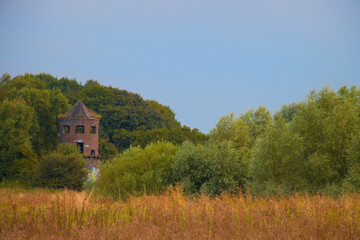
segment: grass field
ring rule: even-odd
[[[360,239],[360,194],[349,194],[336,199],[324,196],[297,196],[282,198],[252,198],[248,197],[225,195],[212,199],[205,196],[189,199],[176,189],[170,190],[164,194],[131,198],[126,202],[115,202],[108,198],[99,197],[95,199],[91,194],[68,191],[53,193],[42,190],[27,191],[19,189],[11,189],[1,188],[0,193],[0,239],[149,239]]]

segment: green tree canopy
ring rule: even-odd
[[[175,160],[173,164],[173,172],[174,180],[182,183],[186,191],[192,193],[204,193],[210,195],[217,195],[224,191],[228,191],[233,193],[244,187],[246,179],[247,169],[240,153],[233,145],[230,141],[224,141],[220,142],[209,142],[203,146],[204,145],[199,145],[195,146],[192,142],[184,142],[175,156]]]
[[[24,99],[29,106],[33,107],[35,114],[34,120],[30,132],[33,148],[38,154],[42,151],[48,151],[54,149],[57,143],[58,123],[57,117],[68,110],[76,101],[81,100],[91,109],[103,116],[100,122],[100,138],[109,140],[109,142],[115,145],[120,152],[130,147],[130,145],[145,147],[147,144],[161,140],[166,140],[176,144],[181,143],[186,140],[198,142],[203,142],[207,140],[207,136],[196,129],[191,129],[180,124],[175,118],[174,112],[167,106],[165,106],[153,100],[145,100],[138,94],[132,93],[128,91],[102,85],[98,82],[94,80],[89,80],[83,85],[74,79],[63,78],[58,79],[48,74],[42,73],[37,75],[29,74],[20,75],[13,78],[8,74],[3,74],[0,80],[0,101],[16,99]],[[119,133],[124,134],[119,137]]]
[[[285,114],[287,124],[283,119],[284,107],[278,115],[277,120],[256,143],[251,167],[253,181],[252,186],[260,190],[259,186],[269,192],[277,191],[290,193],[296,191],[308,191],[313,192],[330,190],[336,188],[340,189],[344,181],[357,187],[357,153],[356,148],[360,133],[360,91],[355,87],[350,89],[343,87],[337,92],[326,87],[317,92],[315,90],[310,93],[306,101],[293,105],[291,117]]]
[[[42,187],[56,188],[67,188],[77,190],[82,190],[86,179],[88,175],[88,172],[85,168],[85,163],[86,161],[75,146],[66,144],[62,144],[58,146],[57,150],[42,156],[39,160],[39,167],[35,173],[36,179],[37,184]]]
[[[53,150],[58,142],[58,115],[65,112],[70,107],[68,104],[68,99],[58,90],[48,90],[45,83],[33,75],[29,74],[15,77],[12,79],[8,79],[4,85],[3,83],[0,87],[1,92],[5,92],[1,101],[8,99],[9,100],[21,99],[25,101],[27,106],[31,107],[34,111],[34,115],[32,118],[32,122],[29,133],[32,144],[32,147],[38,155],[41,151],[46,151]]]
[[[33,163],[37,161],[31,143],[31,136],[29,133],[33,124],[33,121],[35,117],[35,112],[33,108],[27,105],[25,101],[16,99],[11,101],[7,100],[0,102],[0,176],[0,182],[5,178],[16,178],[26,167],[31,168]]]
[[[168,142],[156,142],[148,145],[143,149],[139,147],[132,147],[116,157],[110,162],[105,163],[100,170],[99,177],[96,183],[97,188],[99,192],[105,195],[109,195],[116,199],[120,197],[124,200],[128,198],[129,194],[137,196],[145,193],[156,193],[162,191],[167,186],[172,183],[172,176],[171,167],[174,157],[174,155],[178,149],[176,146]]]

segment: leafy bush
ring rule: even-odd
[[[99,144],[99,154],[107,159],[111,159],[115,157],[118,153],[117,149],[114,145],[114,144],[109,141],[110,140],[100,139]]]
[[[190,142],[185,142],[175,156],[175,160],[173,166],[173,175],[175,180],[181,182],[186,190],[191,193],[204,193],[210,195],[217,195],[224,191],[235,192],[240,188],[243,188],[246,180],[246,174],[247,170],[246,165],[243,160],[241,152],[237,149],[233,147],[233,143],[229,141],[225,141],[221,142],[210,142],[203,146],[200,145],[196,146]]]
[[[25,100],[18,100],[16,99],[12,101],[5,100],[0,103],[0,170],[0,182],[5,179],[12,180],[17,179],[22,171],[27,168],[31,168],[36,163],[35,159],[36,159],[31,143],[31,137],[29,134],[33,123],[34,115],[34,109],[26,104]]]
[[[284,194],[304,189],[305,169],[301,141],[298,136],[291,133],[283,118],[279,117],[268,129],[263,137],[257,140],[253,150],[253,157],[250,168],[251,179],[247,182],[247,190],[253,193],[265,195]]]
[[[250,190],[259,193],[291,193],[301,191],[305,191],[313,193],[322,192],[335,196],[340,193],[342,185],[344,190],[352,189],[353,190],[360,189],[360,156],[359,152],[360,126],[360,92],[355,86],[350,89],[343,87],[337,92],[324,87],[320,92],[312,91],[304,102],[290,106],[285,106],[282,111],[276,114],[276,121],[266,130],[264,135],[255,142],[251,164],[251,179],[248,183]]]
[[[360,192],[360,136],[359,136],[353,140],[352,144],[348,151],[348,160],[350,167],[349,165],[349,170],[344,182],[343,186],[344,190],[350,190]]]
[[[143,149],[139,147],[132,147],[116,157],[111,161],[106,163],[101,167],[98,178],[96,182],[97,191],[105,195],[111,196],[115,199],[121,198],[121,199],[126,200],[130,194],[137,196],[145,193],[156,193],[162,191],[165,187],[173,182],[172,179],[171,167],[174,157],[174,155],[178,149],[176,146],[168,142],[159,142],[155,143],[151,143]]]
[[[85,168],[85,163],[86,161],[83,157],[79,152],[76,147],[72,145],[65,144],[59,146],[56,151],[50,153],[44,156],[39,159],[39,166],[36,172],[36,184],[42,187],[57,188],[67,188],[77,190],[82,190],[86,179],[89,172]]]

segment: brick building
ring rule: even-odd
[[[75,105],[71,107],[69,111],[59,117],[60,129],[60,143],[67,143],[76,144],[85,157],[95,157],[99,156],[99,124],[101,116],[97,114],[86,106],[83,102],[79,100]]]

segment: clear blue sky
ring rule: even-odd
[[[241,113],[264,104],[273,112],[281,108],[282,104],[304,100],[310,90],[328,85],[336,89],[343,85],[360,85],[360,0],[352,0],[190,0],[113,0],[0,0],[0,74],[7,72],[13,76],[26,73],[49,73],[55,76],[74,78],[83,83],[92,78],[103,84],[138,93],[145,99],[153,99],[171,107],[182,124],[208,132],[222,115],[232,112]]]

